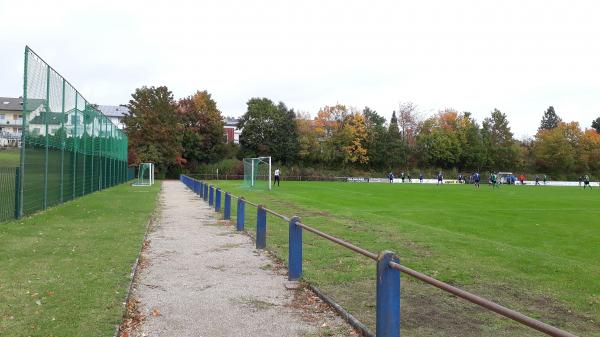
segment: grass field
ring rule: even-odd
[[[0,167],[16,167],[20,165],[20,149],[9,149],[5,150],[0,150]]]
[[[582,336],[600,336],[600,191],[563,187],[505,186],[495,191],[484,185],[479,191],[472,186],[459,185],[455,186],[297,182],[285,182],[271,192],[247,190],[239,181],[220,181],[219,185],[226,190],[289,216],[300,215],[303,222],[375,252],[387,249],[395,251],[405,265]],[[402,336],[539,336],[543,335],[402,275]],[[309,233],[304,233],[304,278],[323,289],[350,311],[373,328],[374,316],[374,265],[370,260],[352,253]],[[287,258],[287,223],[269,216],[267,244],[282,260]],[[247,205],[247,229],[253,232],[256,209]]]
[[[155,207],[160,184],[144,189],[134,188],[124,184],[79,198],[35,215],[0,225],[0,336],[54,336],[58,337],[79,336],[112,336],[115,326],[121,322],[125,297],[132,265],[138,255],[147,223]]]

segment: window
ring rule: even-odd
[[[4,114],[0,114],[0,119],[1,121],[5,120],[5,115]]]

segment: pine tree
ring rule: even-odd
[[[596,132],[600,133],[600,117],[599,117],[593,121],[592,122],[591,127],[596,130]]]
[[[548,130],[556,128],[561,121],[561,119],[556,113],[553,107],[554,106],[549,106],[549,108],[545,111],[540,125],[539,130],[544,130],[544,129]]]

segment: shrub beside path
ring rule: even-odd
[[[286,288],[287,276],[265,252],[255,250],[253,241],[247,235],[236,233],[233,225],[217,220],[217,214],[202,200],[178,181],[165,181],[162,186],[161,197],[161,211],[158,222],[148,236],[149,243],[142,254],[142,267],[139,271],[131,297],[136,302],[140,323],[128,335],[140,337],[171,336],[215,337],[222,336],[342,336],[355,335],[354,331],[311,293],[304,289],[290,290]]]

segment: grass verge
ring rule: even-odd
[[[58,337],[81,336],[112,336],[116,325],[121,322],[131,266],[137,257],[145,231],[145,227],[155,208],[160,183],[148,188],[134,188],[125,184],[91,194],[32,216],[0,225],[0,304],[0,336],[54,336]]]

